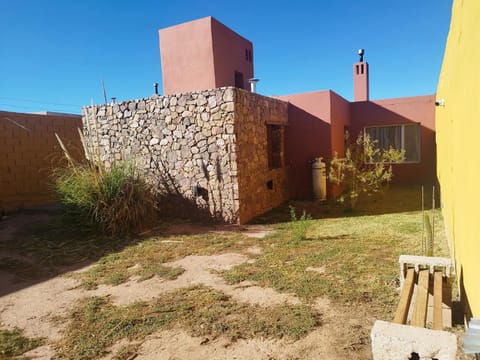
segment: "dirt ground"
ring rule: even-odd
[[[113,303],[119,305],[126,305],[139,300],[151,300],[169,291],[201,284],[222,292],[238,301],[267,307],[277,305],[285,302],[295,304],[301,302],[295,296],[278,292],[273,289],[260,287],[248,282],[234,285],[227,284],[221,277],[210,270],[225,270],[249,260],[244,254],[229,253],[212,256],[189,256],[166,265],[183,267],[186,271],[176,279],[170,281],[155,277],[138,283],[133,276],[128,282],[115,286],[100,285],[96,290],[86,290],[78,287],[79,281],[62,275],[36,282],[19,281],[6,272],[0,272],[0,287],[4,295],[0,297],[0,327],[5,328],[17,327],[24,330],[25,335],[31,337],[44,337],[48,339],[46,344],[25,354],[26,357],[34,359],[55,359],[54,345],[62,336],[62,324],[54,320],[59,315],[63,315],[83,298],[94,296],[109,296]],[[269,359],[366,359],[370,359],[369,333],[374,320],[359,308],[354,309],[332,304],[327,298],[321,298],[313,305],[322,314],[321,326],[298,341],[278,340],[257,338],[248,340],[241,339],[233,342],[225,338],[210,339],[193,337],[181,329],[156,332],[139,343],[139,349],[135,358],[140,360],[149,359]],[[0,222],[0,241],[11,241],[14,233],[34,222],[48,219],[49,213],[28,212],[14,215]],[[271,230],[267,227],[258,226],[244,227],[245,234],[255,237],[262,237]],[[106,359],[111,359],[116,349],[129,343],[122,341],[114,345]],[[253,247],[248,250],[257,254],[262,249]],[[0,257],[18,255],[0,253]],[[322,272],[321,268],[309,270]],[[85,271],[85,267],[74,271]]]

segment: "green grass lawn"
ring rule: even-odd
[[[415,211],[402,213],[375,215],[350,216],[341,218],[329,218],[312,220],[305,240],[292,242],[290,239],[291,225],[287,223],[280,224],[276,233],[264,241],[264,251],[253,264],[245,263],[225,272],[224,276],[231,283],[237,283],[244,280],[256,281],[263,286],[273,287],[279,291],[292,292],[309,302],[320,296],[326,296],[337,302],[346,303],[368,304],[376,317],[387,318],[391,315],[398,298],[398,258],[400,254],[421,254],[422,221],[421,212]],[[444,233],[437,233],[435,245],[435,256],[447,256]],[[436,211],[435,216],[438,229],[443,227],[440,212]],[[320,273],[305,270],[310,267],[323,269]]]
[[[19,234],[16,241],[9,244],[7,248],[36,259],[32,266],[45,268],[80,263],[86,260],[95,261],[95,265],[88,271],[75,275],[85,288],[93,288],[102,283],[114,285],[127,281],[130,275],[139,275],[139,281],[157,276],[172,280],[183,272],[182,268],[169,268],[161,264],[191,255],[208,255],[229,252],[245,253],[256,260],[220,273],[231,285],[246,280],[282,292],[296,294],[303,303],[295,307],[274,307],[264,310],[238,303],[216,291],[202,287],[183,289],[148,303],[138,303],[128,307],[116,307],[104,299],[92,298],[82,303],[67,316],[67,327],[65,336],[58,345],[58,352],[66,358],[77,359],[97,357],[104,353],[107,346],[124,337],[138,339],[156,330],[176,325],[185,329],[194,335],[227,336],[233,339],[259,336],[277,338],[286,337],[297,339],[321,325],[316,312],[310,307],[317,298],[326,297],[334,304],[362,309],[372,317],[387,320],[391,319],[398,300],[398,258],[400,254],[422,255],[422,220],[420,187],[392,187],[382,197],[363,199],[355,212],[344,213],[339,206],[308,202],[295,202],[291,204],[300,212],[304,210],[314,218],[305,222],[305,240],[294,239],[295,224],[290,221],[289,208],[285,205],[257,219],[256,222],[273,224],[275,231],[264,239],[249,238],[237,231],[188,235],[156,235],[145,238],[117,240],[105,239],[81,233],[72,233],[58,221],[36,230]],[[449,256],[440,211],[434,211],[436,233],[434,247],[434,256]],[[92,331],[105,335],[103,342],[90,345],[86,342],[77,343],[78,339],[87,338]],[[3,268],[13,272],[20,270],[3,258]],[[255,256],[245,251],[252,246],[260,247],[263,251]],[[205,327],[197,327],[203,320]]]

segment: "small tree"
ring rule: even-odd
[[[391,163],[400,163],[405,159],[404,150],[400,151],[390,148],[386,150],[379,149],[376,145],[377,141],[371,139],[369,135],[360,133],[355,142],[350,144],[346,151],[345,158],[339,158],[336,152],[330,164],[329,181],[342,187],[342,193],[339,200],[346,203],[348,209],[353,210],[361,193],[371,195],[380,191],[383,184],[390,182],[393,176]],[[346,139],[348,143],[348,133]]]

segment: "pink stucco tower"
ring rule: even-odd
[[[234,86],[248,90],[250,86],[248,80],[254,77],[253,62],[253,46],[251,42],[236,33],[212,17],[204,18],[159,30],[163,86],[163,91],[165,95],[216,88],[226,86]]]
[[[354,101],[369,101],[369,67],[368,63],[363,61],[364,49],[359,49],[358,53],[360,58],[359,61],[353,64],[354,93]]]

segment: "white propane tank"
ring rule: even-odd
[[[315,200],[327,200],[327,187],[326,180],[327,182],[326,169],[326,164],[321,157],[318,157],[313,159],[312,166],[312,174],[313,192],[313,196]]]

